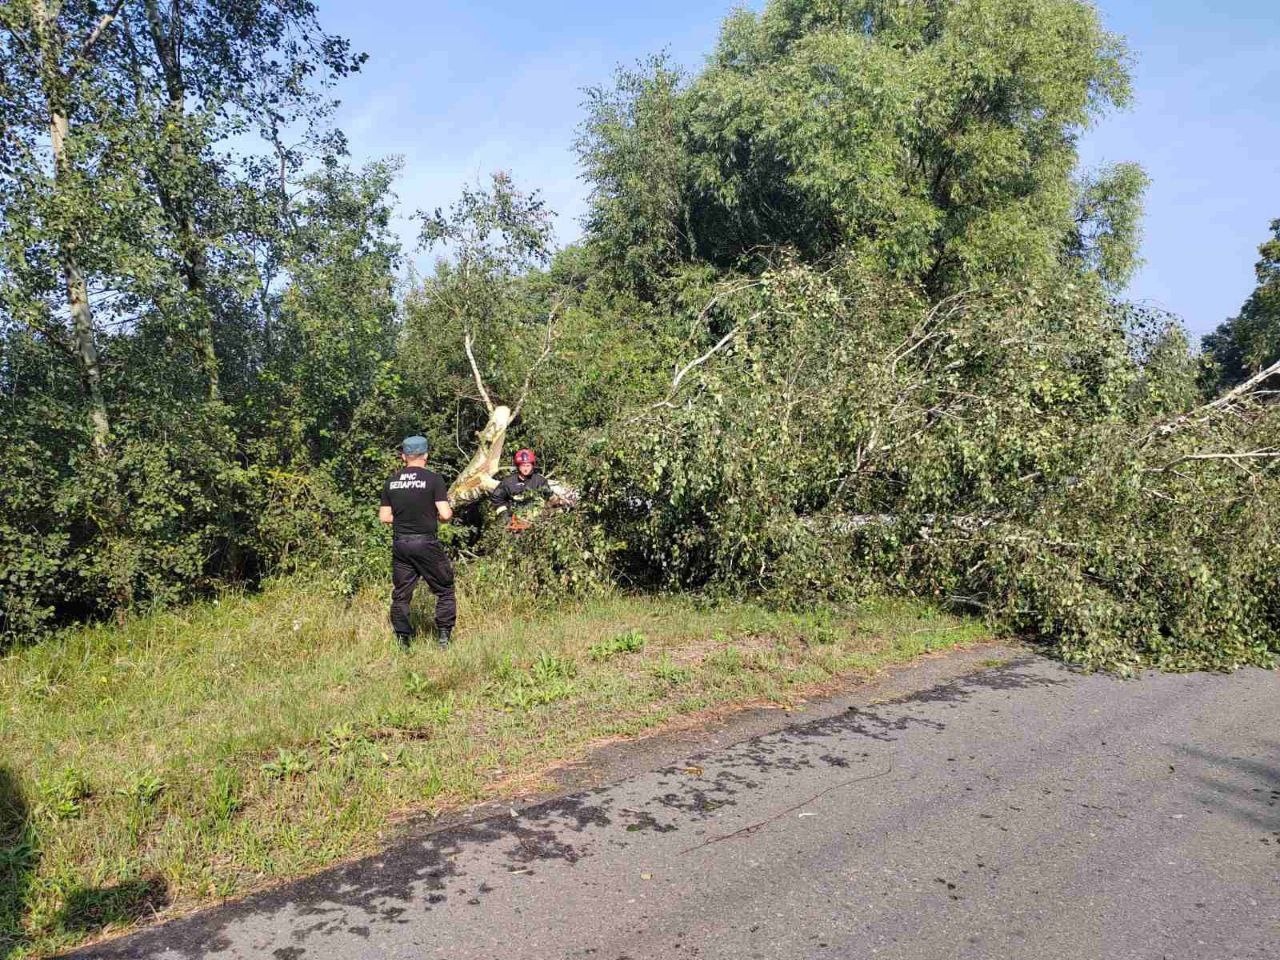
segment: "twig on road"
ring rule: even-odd
[[[892,764],[880,772],[847,780],[827,788],[812,796],[765,819],[730,833],[710,838],[701,843],[678,852],[681,856],[712,844],[753,834],[769,824],[835,791],[854,784],[882,777],[893,771]]]

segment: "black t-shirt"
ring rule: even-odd
[[[435,536],[438,528],[437,502],[444,502],[448,500],[447,488],[439,475],[423,467],[407,466],[395,471],[385,483],[382,494],[381,504],[392,508],[394,521],[393,530],[396,535],[424,535]]]

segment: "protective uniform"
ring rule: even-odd
[[[447,487],[440,476],[424,467],[405,466],[393,473],[384,484],[381,504],[392,509],[393,522],[392,569],[393,587],[390,614],[393,629],[402,643],[407,643],[413,632],[409,616],[412,597],[419,581],[424,581],[436,598],[435,623],[438,642],[446,646],[456,621],[456,600],[452,565],[437,537],[438,526],[437,503],[448,501]],[[405,453],[426,452],[426,440],[410,437],[403,448]],[[421,450],[409,449],[409,440],[421,440]]]
[[[499,515],[509,518],[508,528],[518,531],[527,528],[529,518],[526,514],[536,513],[536,509],[552,496],[553,492],[546,478],[535,470],[527,476],[522,475],[518,468],[524,463],[536,467],[536,457],[532,450],[521,449],[513,456],[518,470],[503,479],[490,494],[490,502]]]

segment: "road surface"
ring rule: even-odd
[[[473,821],[406,839],[381,855],[248,899],[75,954],[103,958],[335,960],[339,958],[648,960],[652,958],[945,958],[1277,960],[1280,946],[1280,676],[1255,669],[1231,675],[1152,676],[1134,682],[1079,674],[1025,652],[1006,650],[1007,664],[995,668],[981,651],[940,658],[796,715],[757,712],[708,731],[615,750],[594,769],[622,779],[513,811],[484,807]]]

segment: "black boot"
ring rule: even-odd
[[[444,650],[448,649],[451,643],[451,638],[452,628],[443,627],[437,629],[437,633],[436,642],[440,649]]]
[[[397,632],[396,635],[397,642],[402,650],[407,650],[410,648],[412,640],[412,634]]]

